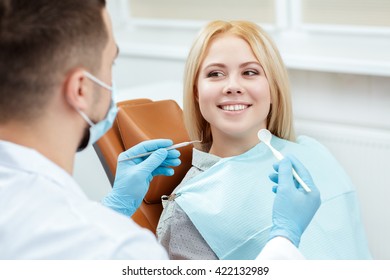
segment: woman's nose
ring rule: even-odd
[[[244,92],[243,88],[240,83],[238,79],[234,77],[230,77],[227,81],[227,83],[224,89],[224,93],[227,94],[241,94]]]

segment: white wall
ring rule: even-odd
[[[309,69],[298,70],[302,65],[296,67],[291,62],[289,71],[292,86],[294,110],[298,132],[312,135],[329,148],[339,160],[349,174],[356,185],[361,203],[362,214],[372,254],[377,259],[390,259],[390,213],[388,205],[390,201],[390,173],[387,169],[390,156],[390,80],[387,65],[384,59],[385,70],[378,74],[365,72],[363,68],[352,70],[355,63],[350,63],[346,68],[341,64],[336,67],[316,71]],[[130,32],[123,33],[118,24],[114,22],[118,36],[118,40],[121,53],[115,66],[114,75],[122,99],[130,99],[142,97],[148,97],[155,100],[162,99],[175,99],[180,105],[182,100],[181,85],[183,74],[185,52],[191,42],[192,33],[183,35],[178,49],[183,55],[170,54],[168,45],[154,44],[150,55],[145,55],[145,50],[135,48],[126,44],[132,37],[136,41],[144,41]],[[75,178],[82,186],[89,197],[98,201],[110,188],[108,181],[93,149],[77,155],[76,161]],[[169,53],[151,53],[160,46]],[[356,67],[364,67],[359,62]]]
[[[314,137],[328,147],[350,176],[357,189],[364,223],[371,251],[375,259],[390,259],[390,243],[387,238],[390,234],[390,213],[389,209],[390,195],[390,174],[388,170],[390,154],[390,79],[386,77],[303,71],[290,71],[293,87],[293,97],[297,127],[297,131]]]

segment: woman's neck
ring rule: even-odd
[[[210,149],[209,153],[221,157],[227,157],[236,156],[245,153],[259,143],[259,141],[256,136],[249,139],[245,138],[221,137],[216,137],[215,138],[213,134],[213,142]]]

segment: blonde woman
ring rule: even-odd
[[[308,259],[363,259],[371,258],[360,218],[356,193],[350,181],[340,166],[324,147],[313,139],[303,136],[295,139],[289,84],[286,70],[277,48],[268,35],[257,25],[244,21],[212,21],[202,30],[193,44],[186,63],[184,83],[184,116],[190,138],[204,140],[193,151],[193,165],[182,182],[169,197],[163,197],[164,209],[157,230],[158,239],[167,250],[171,259],[253,259],[267,242],[272,224],[271,218],[273,198],[272,183],[268,178],[275,160],[265,145],[258,140],[256,132],[266,127],[274,136],[271,143],[285,154],[293,154],[307,167],[321,193],[322,205],[300,241],[293,242]]]

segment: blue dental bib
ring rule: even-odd
[[[186,213],[211,248],[220,259],[255,259],[268,240],[270,229],[272,225],[272,207],[275,194],[271,191],[273,183],[269,180],[268,175],[273,172],[272,165],[276,160],[265,144],[260,143],[245,153],[234,157],[224,158],[204,172],[189,180],[178,192],[175,200]],[[350,181],[339,164],[322,145],[308,137],[302,136],[294,143],[276,137],[272,138],[272,145],[284,154],[293,154],[307,167],[321,193],[322,204],[311,223],[301,238],[300,249],[307,259],[371,259],[362,223],[360,217],[356,192]]]

